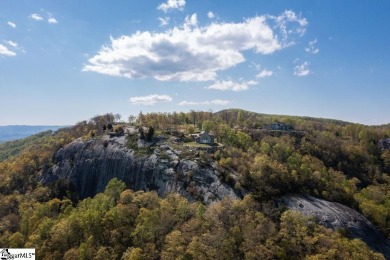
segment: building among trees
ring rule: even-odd
[[[289,125],[279,122],[275,122],[277,123],[273,123],[265,128],[268,128],[266,129],[273,130],[282,130],[287,131],[285,130],[290,130],[290,129]]]
[[[195,135],[195,141],[196,143],[205,144],[213,145],[214,143],[214,136],[210,134],[209,133],[204,131],[197,135]]]

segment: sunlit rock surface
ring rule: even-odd
[[[320,224],[335,230],[340,229],[346,229],[352,238],[359,238],[365,242],[370,247],[374,250],[382,253],[388,259],[390,259],[390,242],[378,229],[361,214],[353,209],[338,203],[327,201],[310,196],[295,195],[283,196],[281,200],[284,205],[285,205],[290,209],[298,211],[307,216],[311,216],[316,217]]]
[[[238,198],[233,189],[227,185],[220,182],[218,170],[211,165],[200,164],[193,160],[179,159],[180,151],[173,150],[170,146],[162,143],[158,145],[153,154],[139,157],[134,155],[134,150],[126,148],[124,136],[111,138],[106,136],[101,139],[90,139],[86,141],[78,139],[58,151],[54,156],[55,165],[42,175],[42,182],[46,183],[54,181],[60,178],[71,180],[75,187],[80,198],[89,197],[103,191],[109,181],[113,178],[117,178],[125,182],[129,188],[136,190],[155,191],[162,196],[170,192],[178,192],[191,201],[198,200],[208,203],[218,201],[227,196]]]

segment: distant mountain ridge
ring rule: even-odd
[[[0,126],[0,143],[19,139],[24,138],[37,133],[49,130],[53,130],[54,131],[59,129],[60,128],[65,127],[63,126],[46,126],[18,125],[9,125],[7,126]]]

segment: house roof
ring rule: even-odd
[[[204,134],[211,136],[212,138],[213,134],[211,134],[205,131],[203,131],[198,135],[206,135]]]

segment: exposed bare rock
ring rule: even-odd
[[[346,229],[352,238],[358,238],[362,240],[370,247],[374,250],[382,253],[388,259],[390,259],[390,242],[374,225],[358,212],[353,209],[339,203],[327,201],[310,196],[295,195],[283,196],[281,200],[284,205],[285,205],[290,209],[298,211],[307,216],[315,216],[319,223],[327,227],[335,230],[340,229]]]
[[[54,157],[55,165],[42,175],[42,183],[53,182],[59,178],[69,179],[75,186],[80,198],[90,197],[102,191],[111,179],[115,177],[125,182],[129,188],[136,190],[155,191],[162,196],[170,192],[176,192],[180,193],[191,201],[198,200],[208,203],[218,201],[227,196],[238,198],[233,188],[220,182],[214,168],[210,165],[199,166],[194,160],[179,160],[178,154],[166,144],[149,156],[136,157],[133,150],[129,149],[125,146],[125,136],[109,138],[84,140],[78,139],[58,151]],[[163,149],[165,158],[158,157]]]

